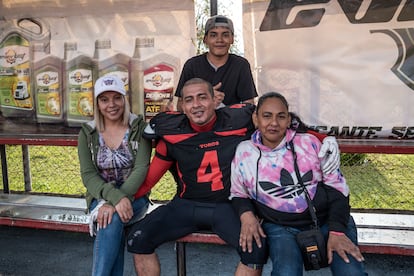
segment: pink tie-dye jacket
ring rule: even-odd
[[[241,142],[238,146],[232,163],[231,184],[231,193],[230,198],[240,214],[249,209],[266,220],[285,225],[302,227],[311,224],[310,214],[307,210],[308,206],[302,187],[298,182],[294,167],[293,155],[288,142],[292,139],[297,156],[297,163],[304,183],[317,210],[318,219],[322,223],[329,222],[331,231],[344,231],[349,217],[349,189],[343,176],[339,170],[330,174],[323,174],[318,156],[321,143],[315,136],[305,133],[297,133],[289,128],[284,139],[275,149],[271,149],[261,144],[261,133],[257,130],[249,140]],[[249,204],[245,199],[252,199],[254,204]]]

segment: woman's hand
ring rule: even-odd
[[[131,202],[127,197],[123,197],[115,206],[116,212],[117,212],[120,218],[123,223],[127,223],[133,216],[133,210]]]
[[[328,243],[327,245],[328,263],[331,264],[333,258],[333,254],[334,250],[346,263],[349,263],[349,259],[347,255],[348,254],[352,255],[356,260],[360,262],[364,261],[364,259],[359,249],[345,234],[341,235],[329,234]]]
[[[101,206],[98,211],[97,222],[97,226],[98,230],[104,228],[105,228],[111,223],[113,214],[116,212],[115,208],[112,206],[108,204],[105,204]]]
[[[265,233],[261,226],[259,221],[252,211],[248,211],[243,213],[240,217],[241,223],[241,229],[240,234],[239,243],[245,253],[247,251],[251,253],[253,249],[253,239],[255,240],[258,247],[262,248],[261,237],[266,237]]]

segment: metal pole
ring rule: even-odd
[[[30,167],[30,157],[29,152],[28,145],[22,145],[23,166],[24,172],[25,191],[28,192],[32,191],[32,185]]]
[[[10,193],[9,189],[8,174],[7,163],[6,150],[6,146],[3,144],[1,145],[0,146],[1,163],[2,169],[3,187],[3,192],[6,193]]]
[[[217,5],[217,0],[210,0],[210,12],[211,16],[217,15],[217,10],[218,12]]]
[[[180,276],[186,276],[186,246],[185,242],[176,242],[176,250],[177,268],[177,275]]]

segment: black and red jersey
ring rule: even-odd
[[[254,110],[254,106],[249,104],[239,104],[216,110],[217,117],[216,121],[211,130],[203,132],[197,132],[192,128],[186,115],[179,113],[160,113],[150,121],[150,125],[154,132],[154,137],[160,140],[161,146],[157,146],[156,157],[164,161],[175,163],[177,172],[177,179],[178,184],[177,193],[178,197],[205,202],[220,202],[228,200],[230,189],[231,162],[233,158],[237,145],[242,141],[248,139],[254,130],[254,126],[251,119],[251,116]],[[150,172],[153,173],[155,168],[150,168]]]

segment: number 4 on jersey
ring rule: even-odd
[[[197,171],[197,182],[200,183],[211,182],[211,190],[216,191],[220,190],[224,188],[222,180],[222,174],[218,160],[217,150],[213,151],[206,151],[204,155],[199,168]]]

